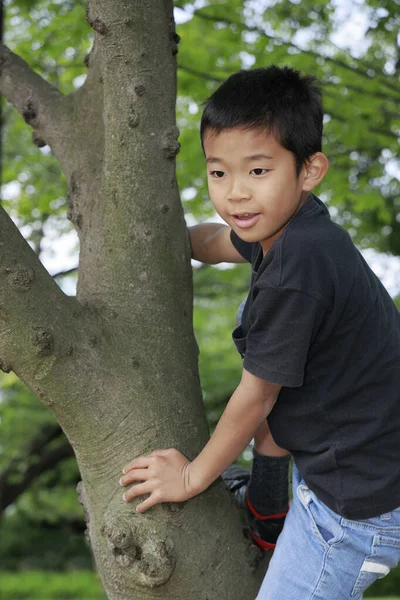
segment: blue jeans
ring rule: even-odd
[[[388,574],[391,569],[397,566],[400,560],[400,507],[390,513],[366,520],[357,521],[345,519],[330,509],[315,496],[302,479],[296,467],[294,467],[293,478],[293,498],[283,531],[280,536],[264,580],[256,600],[362,600],[364,591],[376,580]]]

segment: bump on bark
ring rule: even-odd
[[[90,347],[94,347],[101,343],[101,339],[97,336],[95,335],[93,335],[89,337],[89,345]]]
[[[89,1],[87,6],[86,13],[86,19],[89,25],[98,33],[104,36],[107,32],[107,28],[105,24],[101,19],[97,18],[97,17],[93,19],[91,16],[90,11],[90,4]]]
[[[82,505],[84,513],[84,519],[86,524],[85,537],[86,541],[90,546],[89,527],[89,513],[86,504],[85,488],[84,487],[83,481],[79,481],[76,487],[78,498],[78,502]]]
[[[107,539],[107,543],[115,561],[120,565],[124,567],[132,565],[136,559],[141,559],[141,551],[140,547],[135,545],[133,535],[136,531],[135,527],[131,527],[129,523],[123,520],[121,520],[118,528],[113,522],[107,525],[104,529]]]
[[[115,562],[122,567],[128,568],[136,582],[143,587],[154,588],[165,584],[171,576],[175,568],[176,561],[173,551],[173,543],[169,538],[161,539],[160,535],[151,528],[151,521],[141,519],[140,527],[135,525],[133,515],[129,520],[122,517],[109,516],[105,514],[105,523],[102,530],[107,539],[107,545]]]
[[[34,386],[33,389],[34,393],[36,394],[38,398],[42,400],[47,407],[54,405],[52,401],[47,401],[47,398],[46,400],[45,395],[41,388],[37,386]]]
[[[174,55],[178,54],[178,50],[179,50],[178,46],[181,38],[180,37],[177,33],[173,33],[171,37],[171,46],[172,54]]]
[[[37,112],[32,101],[28,99],[28,101],[23,111],[22,110],[22,115],[24,119],[27,124],[32,124],[37,115]]]
[[[105,35],[107,32],[107,28],[104,22],[102,21],[98,18],[94,19],[92,26],[94,30],[98,33],[102,35]]]
[[[0,370],[4,372],[5,373],[9,373],[12,369],[12,367],[6,363],[3,359],[0,359]]]
[[[173,18],[171,18],[170,23],[170,28],[169,26],[170,32],[171,50],[174,57],[178,52],[178,47],[181,37],[176,33],[175,28],[175,23]]]
[[[169,159],[173,159],[179,152],[180,148],[180,144],[177,140],[180,134],[178,127],[174,126],[167,128],[162,138],[162,146],[165,158]]]
[[[135,108],[131,106],[130,109],[128,121],[128,124],[130,128],[134,128],[138,127],[140,121],[138,113],[135,109]]]
[[[143,96],[143,95],[145,91],[145,86],[142,84],[137,84],[134,86],[134,90],[136,94],[136,95],[140,97]]]
[[[20,291],[26,291],[30,289],[34,280],[34,272],[31,268],[27,267],[18,266],[12,270],[11,277],[11,283],[14,288]]]
[[[38,356],[42,357],[49,356],[54,353],[54,337],[52,333],[48,330],[40,326],[34,326],[33,331],[31,336],[31,340],[34,347]]]
[[[17,266],[13,268],[5,267],[4,266],[0,268],[0,274],[3,274],[9,277],[9,281],[11,285],[15,290],[19,292],[23,292],[28,291],[31,287],[35,277],[34,272],[31,268],[27,267]]]
[[[79,195],[79,187],[75,173],[72,173],[70,180],[70,185],[67,197],[68,209],[67,214],[67,218],[78,228],[82,228],[83,221],[83,217],[78,208],[77,199]]]
[[[32,140],[35,145],[40,148],[43,147],[45,147],[47,144],[43,138],[35,131],[32,134]]]

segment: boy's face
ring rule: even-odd
[[[265,254],[282,232],[286,225],[308,196],[308,191],[304,191],[305,166],[297,176],[294,156],[277,141],[274,136],[264,131],[253,129],[234,128],[217,133],[206,130],[203,142],[207,166],[209,195],[217,212],[239,237],[248,242],[260,242]]]

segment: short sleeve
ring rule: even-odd
[[[240,254],[246,260],[251,263],[252,261],[253,249],[252,244],[244,241],[232,230],[230,235],[232,243],[236,249]]]
[[[245,369],[254,375],[268,381],[288,387],[298,387],[303,385],[308,353],[322,322],[326,309],[320,301],[302,292],[286,288],[276,288],[272,287],[260,289],[250,311],[250,325],[246,338],[246,347],[243,365]]]

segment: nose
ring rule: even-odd
[[[237,178],[233,180],[228,193],[228,200],[231,202],[239,202],[247,200],[251,198],[251,192],[249,188],[244,184],[243,179]]]

